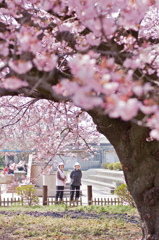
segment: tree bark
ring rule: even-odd
[[[92,117],[96,125],[99,132],[106,136],[115,149],[122,165],[124,174],[128,189],[133,197],[137,207],[139,213],[141,218],[141,226],[143,234],[142,240],[159,240],[159,142],[155,141],[148,142],[147,139],[149,136],[149,128],[139,126],[131,122],[124,122],[119,119],[111,119],[105,115],[101,115],[95,111],[90,111],[89,113]]]

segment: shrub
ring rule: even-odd
[[[23,203],[30,206],[35,205],[37,205],[39,203],[39,199],[38,198],[35,194],[36,190],[34,186],[32,185],[23,185],[25,186],[20,186],[16,188],[16,193],[20,196],[21,196]]]
[[[128,203],[131,207],[135,207],[135,203],[130,193],[127,188],[127,185],[125,184],[121,184],[120,186],[116,188],[114,193],[121,198],[124,202]]]
[[[122,166],[120,162],[117,162],[113,164],[113,169],[116,170],[122,170]]]
[[[113,163],[109,163],[111,164],[107,164],[109,165],[107,166],[109,170],[113,170]]]
[[[102,168],[104,169],[108,169],[108,165],[111,163],[107,162],[103,162],[101,165]]]

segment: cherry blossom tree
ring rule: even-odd
[[[56,155],[59,155],[62,160],[62,155],[76,157],[73,150],[79,150],[83,149],[85,157],[83,157],[83,161],[87,160],[87,156],[93,157],[95,150],[94,143],[99,143],[100,139],[100,135],[92,121],[91,117],[87,113],[76,107],[71,102],[65,103],[56,103],[49,100],[38,100],[29,98],[15,97],[5,97],[0,98],[0,128],[1,132],[0,147],[3,149],[21,149],[24,153],[28,151],[32,151],[34,156],[34,161],[43,161],[47,164],[52,160],[55,164]]]
[[[33,122],[37,127],[40,120],[32,118],[36,110],[40,114],[44,113],[43,126],[48,122],[52,121],[57,108],[68,111],[70,104],[80,108],[91,116],[99,132],[106,136],[115,148],[121,162],[128,188],[134,199],[141,217],[143,234],[143,240],[152,240],[159,239],[159,122],[158,81],[159,73],[158,69],[159,61],[159,0],[82,0],[77,1],[71,0],[0,0],[0,58],[0,96],[14,96],[15,108],[23,116],[32,111],[28,123],[25,117],[17,124],[22,124],[19,134],[20,138],[24,127],[29,129]],[[73,127],[63,127],[63,136],[70,135],[78,116],[75,112],[74,119],[65,119],[66,125],[68,120]],[[20,98],[30,98],[28,105],[21,106]],[[47,138],[46,149],[52,146],[51,138]],[[36,128],[35,134],[40,134],[41,126]],[[14,119],[10,118],[8,124],[14,123]],[[8,99],[6,97],[1,99],[2,103]],[[38,135],[45,142],[45,136]],[[31,110],[31,106],[35,106],[35,110]],[[49,110],[53,114],[50,119]],[[5,112],[6,108],[6,102],[3,107]],[[1,131],[8,130],[5,126]],[[16,122],[18,117],[14,116]],[[40,105],[35,104],[41,101]]]

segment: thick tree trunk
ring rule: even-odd
[[[149,128],[140,127],[135,124],[128,122],[124,122],[119,119],[112,120],[105,116],[100,115],[92,111],[88,112],[92,117],[95,123],[99,132],[106,136],[114,147],[118,155],[122,165],[128,189],[133,197],[140,215],[141,219],[141,227],[143,232],[143,236],[142,240],[159,240],[159,142],[154,140],[150,142],[146,140],[149,135]]]

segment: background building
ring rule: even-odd
[[[73,150],[71,151],[71,146],[69,150],[74,154],[74,157],[72,157],[65,155],[56,156],[55,161],[56,162],[58,162],[63,161],[65,164],[65,170],[72,169],[72,168],[75,162],[79,162],[82,170],[87,170],[91,168],[101,168],[101,164],[104,162],[114,163],[119,161],[119,159],[114,148],[105,138],[101,139],[100,145],[95,144],[92,146],[96,149],[90,155],[89,152],[87,157],[86,154],[83,150]],[[55,163],[54,165],[56,169],[57,164]],[[85,160],[86,157],[89,160]]]
[[[67,151],[63,152],[55,157],[52,162],[52,165],[53,163],[55,171],[57,168],[57,164],[62,161],[65,163],[65,170],[68,170],[73,168],[74,163],[78,161],[80,163],[82,171],[83,170],[87,170],[91,168],[101,168],[101,164],[104,162],[114,163],[119,161],[119,159],[113,146],[109,143],[105,137],[101,138],[100,143],[99,145],[95,144],[91,144],[91,148],[95,149],[91,152],[87,152],[87,154],[84,150],[80,149],[74,149],[74,150],[69,146]],[[26,157],[27,158],[29,158],[29,154],[33,151],[26,151],[25,154],[21,151],[19,150],[0,150],[2,152],[6,153],[10,153],[10,155],[6,156],[5,157],[5,166],[11,160],[16,163],[20,162],[19,161],[19,160],[23,160],[27,161]],[[42,163],[42,165],[48,162],[47,161],[46,159],[45,163]],[[33,159],[33,164],[37,165],[35,164]],[[13,153],[14,155],[11,154]],[[70,155],[71,152],[71,157]]]

